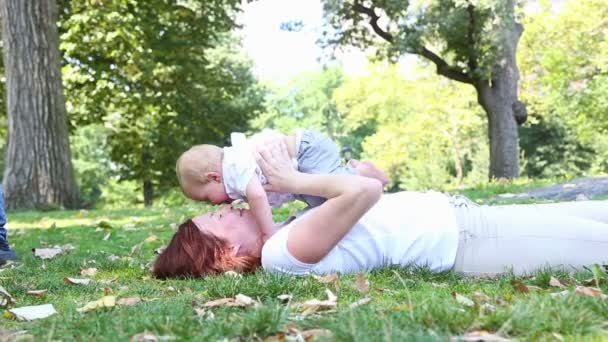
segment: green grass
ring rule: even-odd
[[[367,305],[349,310],[349,304],[366,296],[356,290],[354,276],[341,276],[337,283],[324,284],[312,277],[293,278],[260,272],[240,278],[219,276],[202,279],[161,281],[150,278],[149,267],[154,258],[154,250],[167,242],[173,234],[172,225],[205,210],[204,206],[186,206],[179,208],[127,209],[114,210],[35,212],[9,213],[11,241],[22,258],[22,263],[0,270],[0,283],[17,300],[15,307],[52,303],[59,313],[43,320],[24,322],[0,316],[0,339],[10,331],[26,330],[31,340],[126,341],[137,333],[148,332],[168,339],[206,341],[239,338],[243,340],[263,339],[291,327],[301,330],[321,328],[333,331],[332,341],[444,341],[471,331],[485,330],[516,339],[546,341],[562,338],[571,341],[608,339],[608,300],[573,295],[562,298],[550,297],[550,293],[562,291],[548,286],[551,275],[564,279],[569,277],[561,273],[541,272],[522,282],[540,287],[526,294],[516,291],[509,276],[493,280],[463,278],[453,273],[433,274],[423,269],[397,268],[374,271],[364,274],[372,286],[368,295],[373,300]],[[212,309],[215,320],[199,319],[194,310],[195,304],[218,298],[236,296],[239,292],[261,301],[260,308],[223,307]],[[302,317],[301,310],[293,305],[282,304],[276,297],[282,294],[292,294],[294,304],[315,298],[324,300],[326,287],[338,295],[338,307],[334,311]],[[83,313],[75,311],[88,302],[102,297],[107,289],[117,298],[140,297],[145,301],[134,306],[119,306]],[[31,248],[68,244],[74,244],[75,250],[50,260],[34,259]],[[472,299],[475,292],[482,292],[491,298],[490,302],[496,309],[492,312],[485,312],[478,306],[463,306],[454,299],[452,291]],[[80,277],[80,270],[87,267],[95,267],[100,271],[89,286],[64,284],[63,277]],[[25,292],[36,289],[49,290],[43,298],[29,296]],[[277,219],[285,218],[293,207],[277,212]],[[575,276],[579,282],[592,276],[588,273]],[[112,227],[96,229],[100,220]],[[103,284],[100,280],[116,278],[115,283]],[[151,235],[157,236],[156,240],[144,242]],[[114,261],[109,260],[110,255],[121,257]],[[132,247],[138,244],[142,246],[132,251]],[[608,286],[602,285],[604,292],[608,292]],[[110,232],[109,240],[102,240]]]

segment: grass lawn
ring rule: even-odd
[[[190,340],[203,341],[234,340],[261,340],[273,336],[279,340],[285,331],[295,336],[296,330],[327,329],[333,334],[318,340],[357,341],[444,341],[472,332],[497,333],[504,337],[519,340],[608,340],[608,300],[574,293],[574,288],[593,276],[592,272],[571,276],[564,273],[540,272],[532,277],[516,279],[508,276],[495,280],[467,279],[453,273],[433,274],[422,269],[387,269],[358,275],[340,276],[337,280],[324,282],[314,277],[293,278],[259,272],[241,277],[226,275],[203,279],[160,281],[150,277],[149,266],[155,256],[154,250],[167,243],[177,223],[204,210],[203,206],[191,205],[177,208],[130,209],[9,213],[10,240],[22,258],[22,263],[0,269],[0,283],[15,299],[14,307],[52,303],[58,313],[47,318],[28,322],[16,320],[5,313],[0,319],[0,340],[16,338],[27,340],[66,341],[75,340],[126,341],[137,334],[148,332],[160,340]],[[207,309],[201,316],[194,310],[209,300],[245,294],[261,303],[256,307],[238,307],[220,306]],[[82,313],[76,310],[105,295],[121,298],[138,297],[143,301],[133,306],[118,305]],[[326,288],[337,296],[337,307],[305,315],[298,304],[312,299],[327,300]],[[72,244],[74,249],[47,261],[33,256],[32,248]],[[93,278],[89,285],[75,285],[64,282],[64,277]],[[369,303],[351,309],[350,304],[364,298],[371,298]],[[550,286],[551,276],[560,279],[566,288]],[[96,267],[97,275],[81,276],[81,270]],[[42,297],[27,295],[28,290],[48,290]],[[293,207],[276,212],[277,219],[285,218]],[[294,296],[290,303],[284,303],[276,297],[285,294]],[[569,290],[568,294],[556,296],[550,294]],[[369,291],[363,286],[364,280],[369,281]],[[601,284],[602,290],[608,293],[608,285]]]

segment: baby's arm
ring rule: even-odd
[[[254,176],[251,179],[246,188],[246,197],[250,208],[264,236],[264,240],[272,236],[275,230],[271,209],[266,192],[258,178]]]

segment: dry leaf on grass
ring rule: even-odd
[[[321,283],[327,284],[336,282],[338,279],[338,274],[334,273],[323,276],[316,276],[315,274],[314,278]]]
[[[132,342],[147,342],[168,341],[172,341],[176,340],[176,336],[168,336],[166,335],[158,336],[148,332],[143,332],[145,333],[140,333],[135,335],[131,337],[129,341]]]
[[[601,289],[592,287],[578,286],[576,286],[575,291],[576,294],[578,294],[586,296],[599,298],[604,299],[608,298],[608,295],[604,294]]]
[[[47,290],[45,289],[43,290],[31,290],[27,291],[27,294],[30,295],[37,297],[40,297],[46,294]]]
[[[160,247],[155,249],[154,252],[155,254],[159,255],[163,253],[167,246],[165,245],[164,245]]]
[[[46,304],[42,305],[30,306],[15,308],[8,310],[13,316],[20,320],[27,320],[27,321],[45,318],[57,313],[52,304]]]
[[[224,272],[224,275],[229,277],[238,278],[242,278],[242,275],[236,272],[231,270],[231,271]]]
[[[285,341],[309,341],[314,340],[321,337],[327,338],[331,338],[333,334],[330,330],[324,329],[311,329],[303,331],[298,330],[296,327],[287,327],[286,331],[267,337],[262,341],[266,342]]]
[[[211,308],[221,306],[235,307],[239,307],[258,306],[259,304],[258,302],[247,296],[242,294],[238,294],[233,298],[223,298],[210,301],[206,302],[202,306],[206,308]]]
[[[555,287],[562,288],[566,287],[560,282],[560,280],[552,276],[551,277],[549,283],[550,286]]]
[[[357,273],[356,278],[355,284],[357,291],[363,294],[364,294],[368,293],[370,288],[370,284],[363,273]]]
[[[351,309],[364,305],[365,305],[371,302],[371,298],[370,297],[366,297],[358,300],[350,304],[349,307]]]
[[[520,280],[512,280],[511,283],[514,287],[517,292],[524,293],[529,293],[529,288]]]
[[[5,307],[11,304],[14,304],[15,302],[14,298],[8,293],[8,291],[1,286],[0,287],[0,307]]]
[[[54,247],[52,248],[37,248],[33,249],[34,256],[43,259],[50,259],[55,257],[61,254],[64,251],[60,248],[58,247]]]
[[[144,242],[149,243],[157,241],[158,239],[156,235],[153,234],[149,236],[144,240]]]
[[[452,292],[452,295],[460,305],[471,307],[475,305],[475,303],[470,299],[456,292]]]
[[[97,274],[98,271],[97,268],[86,268],[81,270],[81,274],[82,276],[93,277]]]
[[[64,282],[69,284],[80,285],[88,285],[91,281],[91,279],[82,278],[78,278],[64,277]]]
[[[495,334],[483,330],[481,331],[475,331],[467,333],[461,336],[453,337],[449,340],[456,342],[476,342],[480,341],[487,342],[508,342],[512,340],[507,339]]]
[[[116,306],[116,297],[114,296],[105,296],[101,298],[101,299],[87,303],[86,305],[82,307],[77,309],[78,312],[84,313],[88,312],[102,308],[110,308]]]
[[[564,297],[570,294],[570,291],[566,290],[563,291],[555,293],[551,293],[550,296],[554,298],[559,297]]]
[[[111,232],[108,232],[102,239],[102,241],[106,241],[110,238],[111,234]]]
[[[124,306],[132,306],[138,304],[142,302],[141,298],[137,297],[129,297],[127,298],[122,298],[117,300],[116,303],[116,304]]]
[[[109,284],[116,282],[119,278],[120,277],[116,276],[115,277],[108,279],[102,279],[97,281],[98,283],[106,285]]]
[[[473,293],[473,301],[479,305],[485,303],[489,303],[491,300],[491,298],[485,294],[477,291]]]
[[[302,316],[305,316],[314,313],[318,311],[332,309],[336,308],[337,304],[337,297],[328,289],[326,289],[326,293],[328,298],[327,300],[322,300],[314,299],[306,301],[298,306],[303,308]]]

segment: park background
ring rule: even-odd
[[[364,15],[346,11],[347,3],[327,1],[240,1],[59,1],[57,27],[65,107],[50,115],[67,117],[68,130],[24,119],[30,112],[14,110],[14,150],[6,149],[11,132],[7,127],[6,103],[1,103],[0,139],[4,165],[20,165],[3,174],[9,208],[114,207],[159,203],[178,205],[186,201],[177,189],[174,167],[177,156],[191,145],[200,143],[229,144],[230,131],[252,132],[268,127],[290,133],[295,127],[315,128],[327,134],[356,158],[369,159],[388,172],[393,181],[391,190],[459,189],[484,186],[492,178],[557,181],[582,176],[607,174],[608,168],[608,117],[606,16],[608,10],[605,1],[527,1],[503,8],[491,0],[476,1],[477,26],[468,32],[467,1],[413,1],[407,13],[400,2],[380,2],[378,8],[392,18],[379,23],[397,37],[390,44],[371,30]],[[503,88],[494,95],[505,109],[478,104],[484,87]],[[501,69],[519,69],[519,81],[501,86]],[[488,117],[507,117],[507,122],[488,138],[492,129]],[[524,26],[521,38],[509,38],[507,32],[517,30],[515,22]],[[420,50],[421,46],[447,65],[443,69]],[[522,104],[525,123],[516,126],[513,120]],[[509,57],[508,38],[516,43],[516,60]],[[0,100],[6,101],[7,78],[2,77]],[[24,155],[35,155],[40,162],[20,163]],[[54,164],[65,171],[54,174],[42,164]],[[32,93],[13,92],[14,99],[33,98]],[[69,149],[59,147],[64,135],[69,134]],[[45,178],[61,178],[61,183],[45,182]],[[415,12],[428,5],[425,15]],[[54,153],[41,153],[46,147]]]

